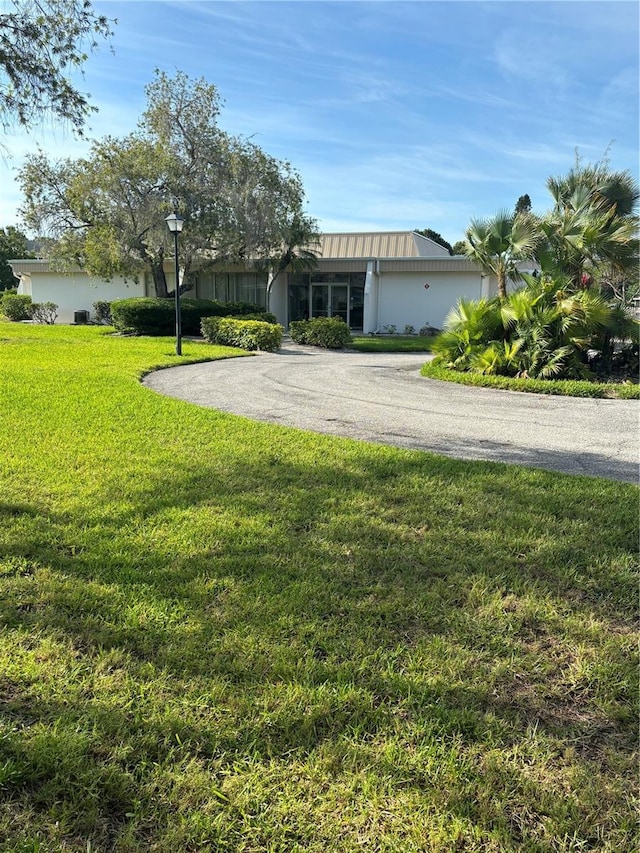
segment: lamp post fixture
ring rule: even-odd
[[[173,234],[174,240],[175,272],[175,314],[176,336],[176,355],[182,355],[181,326],[180,292],[179,277],[178,244],[178,235],[182,231],[184,220],[174,212],[164,219],[169,230]]]

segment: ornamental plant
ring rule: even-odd
[[[283,329],[281,325],[255,320],[243,320],[226,317],[208,317],[201,320],[201,329],[203,337],[210,343],[236,347],[250,351],[276,352],[280,348],[282,341]]]
[[[111,315],[114,327],[120,332],[132,334],[157,335],[171,335],[175,328],[175,304],[173,299],[146,297],[133,297],[126,299],[112,301],[111,306]],[[202,318],[212,316],[236,316],[249,314],[256,315],[264,313],[264,308],[253,303],[239,302],[222,303],[212,300],[203,300],[183,298],[181,304],[182,332],[186,335],[200,336]]]
[[[330,349],[342,349],[352,341],[350,330],[345,321],[338,317],[320,317],[307,320],[294,321],[289,324],[289,332],[293,342]]]
[[[111,309],[111,305],[110,301],[100,300],[93,303],[94,319],[97,324],[104,325],[112,325]]]
[[[0,312],[8,319],[15,322],[31,319],[32,299],[30,295],[11,293],[4,295],[0,302]]]
[[[603,365],[631,365],[628,375],[635,382],[638,378],[637,351],[638,323],[613,306],[593,288],[575,290],[570,279],[563,277],[537,279],[525,274],[526,287],[510,294],[502,300],[498,298],[474,302],[461,300],[446,318],[445,331],[432,343],[437,363],[449,369],[482,374],[541,379],[595,379],[595,369],[604,373]]]
[[[57,310],[59,306],[53,302],[49,301],[44,303],[33,303],[31,307],[31,315],[34,322],[41,324],[54,325],[57,318]]]

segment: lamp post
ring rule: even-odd
[[[175,308],[176,340],[176,355],[182,355],[181,331],[180,287],[179,282],[178,240],[178,234],[182,231],[184,220],[174,212],[164,219],[169,230],[173,234],[174,240],[175,272]]]

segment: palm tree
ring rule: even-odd
[[[267,286],[267,304],[269,303],[272,287],[277,277],[283,272],[297,272],[311,270],[317,266],[320,244],[320,234],[315,220],[297,210],[289,220],[283,223],[280,230],[281,242],[279,249],[275,254],[260,264],[261,268],[267,267],[269,271],[269,280]]]
[[[566,176],[550,177],[547,182],[547,187],[552,195],[557,212],[571,205],[571,200],[577,190],[586,190],[592,199],[604,201],[607,207],[615,207],[616,216],[628,216],[634,213],[640,200],[640,188],[634,176],[627,170],[611,172],[606,159],[599,163],[582,166],[578,161]]]
[[[436,355],[440,363],[450,368],[463,371],[468,370],[471,361],[477,353],[485,348],[488,342],[502,337],[502,322],[499,307],[499,300],[494,298],[475,301],[461,299],[449,312],[445,320],[444,329],[432,343],[432,350]]]
[[[554,200],[554,208],[539,221],[546,239],[538,254],[542,269],[556,275],[568,275],[576,289],[589,286],[594,275],[599,278],[606,276],[625,279],[636,280],[638,271],[638,219],[636,212],[640,195],[639,185],[629,172],[611,172],[606,162],[582,167],[578,163],[566,176],[548,179],[547,186]]]
[[[295,212],[290,221],[285,223],[282,229],[282,244],[280,253],[271,261],[274,279],[283,271],[300,271],[311,270],[317,265],[320,243],[320,237],[315,220],[299,212]]]
[[[535,218],[526,214],[512,214],[503,209],[490,219],[473,219],[466,233],[466,241],[465,254],[481,266],[485,273],[494,275],[497,279],[498,297],[503,301],[507,296],[507,280],[516,281],[522,278],[518,269],[518,261],[528,258],[532,258],[540,240],[540,234]]]

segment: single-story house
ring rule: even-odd
[[[293,320],[325,316],[341,316],[355,332],[382,332],[394,326],[401,333],[407,325],[417,330],[426,325],[441,328],[447,314],[460,298],[474,299],[495,294],[496,282],[465,256],[450,256],[446,249],[430,239],[415,232],[404,232],[328,233],[321,236],[317,264],[312,271],[283,273],[273,278],[267,273],[239,267],[202,271],[195,276],[195,288],[185,296],[226,301],[246,301],[264,305],[286,327]],[[47,260],[10,260],[10,264],[19,283],[18,292],[30,295],[34,302],[55,302],[58,306],[58,322],[73,323],[86,316],[77,312],[92,312],[93,303],[130,297],[154,295],[150,277],[141,277],[137,283],[118,278],[105,282],[92,278],[80,269],[66,273],[56,272]],[[169,260],[166,271],[169,287],[173,286],[173,263]]]

